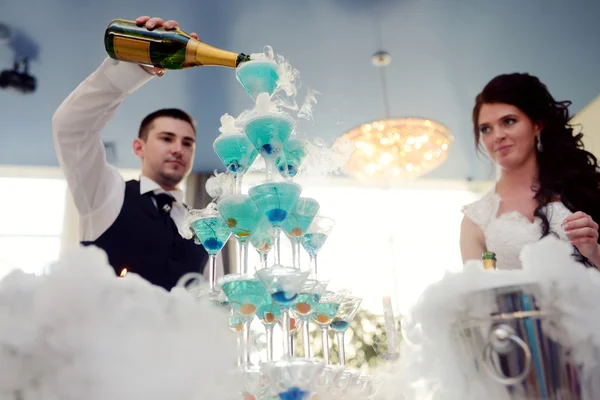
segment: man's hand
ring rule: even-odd
[[[166,30],[173,30],[180,29],[179,23],[174,20],[163,21],[163,18],[144,16],[139,16],[135,21],[138,26],[145,26],[148,30],[152,30],[162,26]],[[140,66],[151,75],[155,75],[160,77],[164,75],[166,71],[165,69],[157,67]],[[190,36],[198,40],[198,35],[195,33],[191,33]]]

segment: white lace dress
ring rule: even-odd
[[[522,267],[519,257],[522,248],[527,244],[534,243],[540,239],[542,233],[541,220],[537,216],[533,223],[525,216],[517,211],[511,211],[497,216],[501,200],[499,195],[492,190],[479,200],[463,207],[463,213],[483,231],[487,251],[495,252],[497,257],[496,268],[501,269],[517,269]],[[569,241],[561,225],[564,219],[573,213],[560,202],[551,202],[546,207],[546,214],[550,224],[550,232],[557,234],[560,239]]]

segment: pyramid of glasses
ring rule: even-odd
[[[294,136],[296,121],[283,111],[256,112],[246,120],[238,132],[219,135],[213,144],[213,149],[222,161],[234,182],[234,193],[217,198],[215,207],[190,211],[192,231],[210,255],[209,291],[205,294],[219,305],[230,309],[229,328],[239,335],[240,350],[238,364],[245,376],[245,399],[307,399],[317,395],[324,399],[333,399],[351,395],[355,398],[371,399],[375,393],[375,384],[372,377],[345,369],[344,335],[362,300],[350,295],[347,290],[330,288],[329,282],[318,279],[317,256],[335,224],[334,220],[319,214],[320,206],[317,200],[302,196],[302,187],[293,181],[308,153],[308,142]],[[278,64],[268,60],[253,60],[242,64],[236,70],[237,80],[255,102],[259,96],[272,96],[278,81]],[[239,245],[239,271],[215,280],[215,258],[232,235]],[[251,363],[252,343],[250,325],[255,318],[261,322],[266,332],[266,357],[257,366]],[[242,179],[259,155],[265,160],[266,180],[249,188],[247,195],[242,192]],[[322,358],[312,357],[308,325],[312,322],[322,331]],[[340,351],[340,365],[330,365],[328,329],[335,331]],[[285,236],[292,244],[292,266],[281,266],[280,241]],[[273,350],[273,331],[277,325],[282,329],[282,358],[275,360]],[[303,358],[295,357],[293,333],[302,328]],[[259,253],[261,264],[251,271],[248,265],[248,252],[250,245]],[[304,269],[300,264],[300,253],[303,249],[309,255],[310,266]],[[274,263],[268,262],[270,254]]]

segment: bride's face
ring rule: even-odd
[[[509,104],[497,103],[483,104],[479,112],[478,127],[480,139],[492,160],[504,169],[512,169],[517,168],[535,159],[536,155],[536,137],[539,132],[539,127],[525,114],[518,108]]]

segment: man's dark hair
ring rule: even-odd
[[[180,109],[172,108],[167,109],[161,109],[153,112],[146,116],[141,122],[138,134],[138,138],[139,138],[145,141],[147,140],[149,130],[154,120],[161,117],[167,117],[181,120],[189,123],[192,127],[195,135],[196,131],[196,122],[189,114],[184,111]]]

